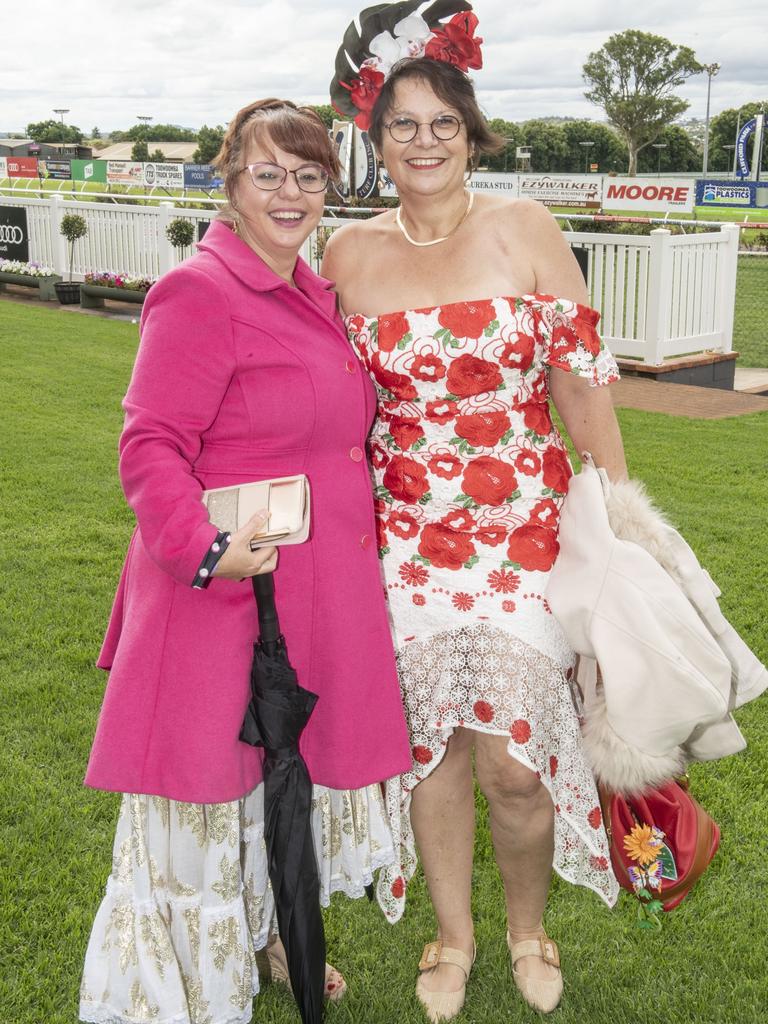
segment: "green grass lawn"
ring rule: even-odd
[[[740,255],[738,262],[737,289],[734,322],[733,350],[739,352],[738,367],[768,367],[768,273],[768,256]]]
[[[93,667],[132,522],[116,480],[116,446],[122,418],[120,407],[138,340],[136,325],[0,301],[3,560],[0,614],[2,661],[0,739],[0,1024],[75,1024],[81,963],[92,919],[109,870],[118,797],[83,789],[81,782],[106,678]],[[635,929],[633,902],[625,895],[611,912],[593,894],[555,880],[547,917],[548,930],[561,944],[566,988],[562,1008],[553,1019],[561,1024],[758,1024],[768,1019],[768,938],[765,927],[768,728],[765,699],[737,713],[750,745],[747,754],[692,769],[694,790],[724,830],[721,851],[694,895],[665,920],[662,934],[650,935]],[[768,494],[765,461],[768,415],[699,422],[628,411],[620,413],[632,473],[645,481],[724,590],[723,609],[764,661],[768,659],[764,609],[768,563],[764,528]],[[330,956],[348,975],[350,995],[326,1015],[334,1024],[423,1024],[413,989],[420,948],[434,933],[422,880],[415,881],[404,922],[391,928],[374,906],[337,897],[326,917]],[[503,903],[482,805],[474,879],[478,955],[461,1024],[533,1021],[512,983],[504,941]],[[299,1019],[288,996],[273,987],[258,1000],[255,1018],[270,1024],[293,1024]]]

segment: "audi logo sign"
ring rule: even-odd
[[[0,206],[0,259],[9,259],[29,262],[29,236],[26,209],[22,207],[6,206]]]
[[[16,245],[23,243],[24,239],[24,233],[21,227],[5,224],[0,225],[0,243],[10,243]]]

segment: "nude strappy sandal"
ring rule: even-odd
[[[560,967],[559,951],[556,943],[544,933],[535,939],[526,939],[513,943],[507,931],[507,943],[510,950],[515,984],[528,1004],[535,1009],[545,1013],[551,1012],[560,1004],[563,988],[563,982]],[[521,975],[515,968],[516,963],[525,956],[536,956],[557,969],[558,973],[557,978],[547,979],[536,979]]]
[[[291,990],[290,979],[285,958],[284,949],[280,946],[279,953],[273,944],[255,952],[256,963],[260,976],[266,980],[282,985]],[[324,998],[332,1003],[341,1000],[346,993],[347,987],[346,981],[339,971],[331,965],[326,962],[325,971]]]
[[[442,940],[438,939],[425,945],[419,965],[419,972],[429,971],[441,963],[453,964],[461,969],[465,975],[464,985],[456,991],[430,991],[426,989],[420,975],[416,987],[416,994],[429,1020],[435,1024],[453,1019],[461,1010],[465,1001],[467,981],[476,956],[476,947],[473,940],[473,954],[471,958],[460,950],[443,946]]]

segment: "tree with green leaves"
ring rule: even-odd
[[[100,140],[102,137],[101,132],[97,126],[92,129],[91,135],[91,139]]]
[[[714,117],[710,124],[710,147],[709,166],[711,171],[720,172],[732,171],[737,132],[739,128],[759,113],[768,113],[768,100],[746,103],[740,108],[733,108],[723,111]],[[764,143],[763,149],[762,170],[768,172],[768,143]],[[754,134],[747,144],[747,155],[751,162],[754,139]]]
[[[131,154],[131,160],[139,162],[145,162],[149,161],[149,150],[146,140],[141,139],[133,143]]]
[[[588,120],[567,120],[558,125],[565,142],[564,161],[555,168],[563,172],[576,173],[583,173],[586,165],[597,164],[599,173],[607,173],[625,165],[627,158],[626,146],[614,129],[602,123]],[[590,143],[589,147],[581,143]]]
[[[601,49],[591,53],[583,67],[583,77],[589,87],[585,94],[586,98],[604,109],[608,119],[626,141],[629,157],[628,175],[637,173],[638,153],[656,141],[664,128],[689,107],[688,102],[675,95],[674,90],[690,77],[701,72],[702,67],[689,47],[675,45],[666,38],[632,29],[611,36]]]
[[[165,162],[166,158],[162,150],[158,148],[151,153],[150,152],[149,160],[156,163],[161,162]]]
[[[28,124],[26,130],[28,136],[36,142],[41,143],[73,143],[80,144],[83,140],[83,134],[78,127],[70,125],[65,125],[54,119],[49,119],[44,121]]]
[[[641,152],[638,157],[638,169],[641,173],[692,172],[700,173],[702,163],[701,150],[697,148],[690,134],[681,125],[670,125],[665,127],[655,142]]]
[[[201,164],[208,164],[212,162],[220,150],[223,140],[225,129],[223,126],[210,127],[203,125],[200,129],[197,136],[198,146],[193,155],[193,162]]]
[[[326,127],[331,131],[334,120],[345,119],[329,104],[315,105],[307,104],[308,107],[318,114]]]

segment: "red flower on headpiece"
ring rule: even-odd
[[[434,37],[426,44],[424,56],[456,65],[463,73],[470,69],[480,69],[482,65],[482,56],[480,46],[484,40],[480,37],[474,38],[474,32],[478,24],[478,18],[472,11],[459,13],[443,26],[433,28]]]
[[[360,69],[358,77],[353,79],[352,83],[340,82],[341,86],[349,91],[351,101],[360,112],[354,119],[356,124],[363,130],[367,130],[370,122],[370,114],[385,80],[385,74],[369,66],[363,65]]]

